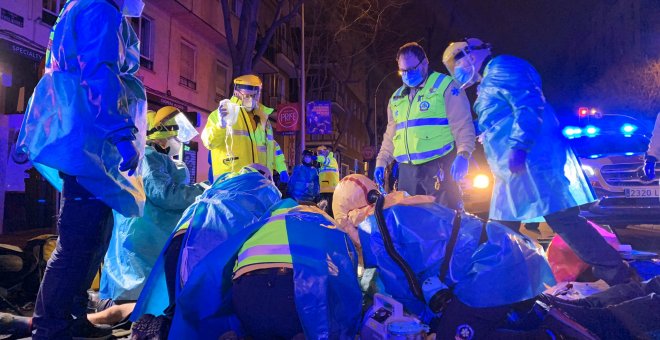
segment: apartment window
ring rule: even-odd
[[[239,17],[241,16],[243,4],[243,0],[232,0],[231,12],[235,15]]]
[[[60,11],[66,2],[66,0],[42,0],[42,21],[50,25],[54,25],[56,21]]]
[[[153,56],[154,42],[153,35],[154,27],[153,20],[148,17],[143,16],[138,18],[131,18],[131,23],[140,41],[140,66],[153,71]]]
[[[226,88],[227,90],[227,67],[219,61],[216,61],[215,80],[215,101],[218,102],[223,99],[227,97]]]
[[[195,71],[195,66],[196,52],[195,48],[192,44],[182,41],[180,48],[180,79],[179,84],[194,90],[196,90]]]

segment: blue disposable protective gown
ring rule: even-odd
[[[151,146],[147,146],[141,170],[147,199],[143,217],[128,218],[116,213],[114,215],[114,227],[110,244],[105,256],[101,279],[100,289],[101,297],[116,300],[137,300],[146,280],[164,245],[173,231],[186,208],[192,204],[203,191],[202,187],[189,184],[189,173],[184,163],[173,161],[168,155],[158,152]]]
[[[76,177],[81,185],[116,211],[125,216],[141,216],[145,198],[140,176],[129,177],[117,168],[122,159],[115,146],[116,142],[122,140],[134,140],[138,151],[144,149],[146,126],[146,93],[142,83],[135,74],[139,67],[139,41],[130,24],[110,0],[73,0],[67,2],[51,34],[47,56],[45,73],[37,85],[29,102],[17,143],[18,151],[27,153],[34,166],[60,191],[63,185],[57,171]]]
[[[463,214],[458,236],[446,277],[440,279],[446,285],[453,288],[454,295],[462,302],[473,307],[489,307],[506,305],[532,298],[545,290],[547,285],[552,286],[555,281],[542,249],[527,238],[498,223],[490,222],[486,224],[486,242],[479,244],[482,233],[483,222],[472,215]],[[453,222],[456,212],[435,203],[411,205],[396,205],[384,210],[384,217],[395,248],[412,269],[421,286],[429,277],[438,277],[452,230]],[[408,311],[416,315],[424,322],[429,322],[434,316],[426,304],[414,296],[403,272],[387,253],[373,214],[359,225],[359,234],[366,268],[375,267],[387,293],[403,304]]]
[[[594,201],[595,197],[578,160],[562,135],[554,111],[546,101],[541,88],[541,77],[530,64],[519,58],[504,55],[496,57],[489,62],[484,72],[484,76],[478,89],[478,97],[474,105],[478,117],[482,140],[489,165],[495,177],[489,217],[494,220],[517,221],[535,218]],[[522,149],[527,151],[526,172],[513,175],[509,170],[508,159],[510,149]]]
[[[320,196],[320,186],[318,170],[315,167],[298,164],[294,169],[288,184],[287,187],[287,191],[288,195],[298,201],[304,201],[313,202]]]
[[[226,173],[217,178],[211,188],[207,189],[185,212],[177,225],[176,230],[187,228],[185,237],[179,261],[180,269],[177,274],[178,278],[177,292],[184,285],[193,269],[210,252],[233,235],[239,232],[258,220],[274,204],[281,200],[281,194],[273,183],[254,170],[245,167],[238,173]],[[168,248],[171,238],[165,244],[160,256],[153,268],[132,315],[131,319],[136,320],[142,315],[147,313],[157,315],[161,315],[168,306],[169,301],[164,269],[164,250]]]
[[[292,258],[294,283],[294,300],[306,339],[354,339],[358,329],[361,312],[361,293],[357,279],[357,256],[352,243],[345,233],[335,228],[332,221],[317,208],[298,206],[290,198],[271,208],[272,215],[267,213],[261,220],[234,234],[207,255],[192,272],[177,298],[175,314],[169,338],[180,339],[215,339],[231,329],[241,335],[240,323],[233,312],[231,300],[232,273],[240,248],[259,228],[273,219],[285,221],[289,246]]]

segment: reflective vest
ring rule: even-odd
[[[241,107],[238,119],[233,126],[233,141],[227,137],[227,129],[219,123],[220,119],[217,109],[210,114],[201,137],[203,144],[211,151],[211,163],[213,171],[213,177],[217,178],[221,175],[228,172],[237,171],[243,167],[254,163],[258,163],[271,169],[274,162],[274,156],[275,152],[272,126],[268,120],[268,115],[274,110],[260,104],[254,113],[249,113]],[[261,120],[254,129],[251,122],[251,114],[258,116]],[[231,101],[235,103],[241,103],[238,98],[232,96]]]
[[[285,218],[287,212],[293,208],[289,207],[275,210],[267,222],[245,242],[239,251],[237,261],[233,271],[235,272],[248,265],[268,263],[293,263],[289,244]]]
[[[424,87],[418,91],[412,101],[409,100],[408,93],[403,91],[408,87],[402,86],[391,97],[389,104],[396,126],[395,135],[393,140],[394,150],[394,158],[400,163],[422,164],[445,155],[454,148],[454,139],[451,133],[446,113],[444,94],[452,79],[448,76],[434,71],[428,78]]]
[[[276,172],[280,173],[288,170],[286,163],[285,157],[278,143],[275,140],[274,144],[275,150],[274,167],[271,167],[272,170],[273,168]]]
[[[338,163],[337,163],[332,152],[330,152],[327,157],[322,156],[318,156],[317,160],[321,165],[319,170],[320,192],[323,193],[333,193],[339,181]]]

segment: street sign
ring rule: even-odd
[[[376,155],[376,147],[372,146],[365,146],[362,150],[362,154],[363,158],[365,161],[372,160]]]
[[[279,104],[277,107],[277,132],[285,134],[294,134],[295,132],[300,130],[300,111],[301,111],[299,103],[288,103],[286,104]]]
[[[316,101],[308,103],[307,110],[307,119],[306,124],[307,130],[307,134],[332,134],[331,101]]]

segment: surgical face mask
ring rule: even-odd
[[[416,87],[422,83],[424,79],[424,76],[422,70],[418,69],[412,69],[414,70],[409,70],[405,72],[402,76],[402,81],[409,87]]]
[[[242,106],[244,107],[246,111],[250,112],[254,110],[255,108],[255,103],[254,98],[247,96],[242,100]]]
[[[142,0],[124,0],[124,4],[122,10],[122,12],[123,16],[128,17],[140,17],[144,8],[145,4]]]
[[[454,73],[454,78],[460,84],[461,91],[469,87],[475,83],[476,79],[476,66],[472,62],[468,61],[469,66],[455,66]]]
[[[169,138],[167,142],[166,149],[169,148],[168,156],[171,157],[179,156],[179,153],[181,149],[182,145],[182,143],[176,138]]]

